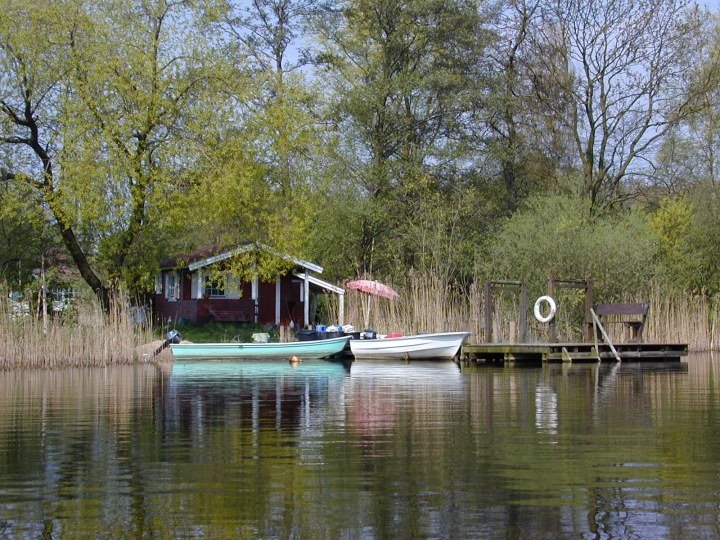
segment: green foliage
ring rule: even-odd
[[[183,3],[106,0],[89,5],[80,1],[21,3],[5,0],[2,11],[13,15],[0,22],[0,61],[4,68],[0,86],[2,118],[0,141],[15,149],[17,172],[35,189],[38,200],[49,208],[67,247],[87,281],[97,293],[126,281],[134,288],[147,286],[148,267],[143,268],[142,259],[153,259],[147,248],[154,246],[159,219],[182,168],[186,165],[190,147],[201,138],[195,128],[210,129],[205,104],[216,64],[212,56],[212,48],[194,23],[192,8]],[[22,32],[17,29],[18,21],[23,21]]]
[[[352,186],[329,186],[325,194],[319,194],[314,202],[321,210],[312,226],[312,231],[308,238],[312,260],[320,262],[325,269],[323,274],[330,279],[342,280],[361,274],[359,258],[363,239],[362,223],[369,213],[371,202]]]
[[[658,210],[654,214],[650,224],[658,236],[659,248],[659,265],[663,272],[663,276],[667,284],[679,289],[697,292],[717,293],[720,289],[720,245],[717,240],[720,235],[720,188],[713,184],[700,184],[683,196],[662,201]]]
[[[238,137],[226,141],[199,169],[184,193],[177,193],[174,207],[168,210],[168,221],[176,225],[180,238],[174,245],[175,249],[213,245],[221,250],[232,249],[249,242],[258,242],[269,246],[278,252],[303,257],[306,252],[307,232],[316,210],[304,186],[296,184],[286,189],[274,182],[276,169],[258,159],[253,149]],[[244,277],[259,273],[262,278],[273,279],[276,273],[288,269],[289,262],[260,250],[246,253],[227,262],[231,267],[224,268]]]
[[[0,273],[15,280],[8,268],[36,266],[41,251],[60,242],[96,294],[124,286],[133,292],[150,290],[159,259],[211,244],[224,251],[252,241],[323,264],[330,280],[368,274],[395,279],[413,269],[431,272],[456,285],[482,276],[524,278],[541,289],[547,277],[594,277],[608,296],[635,289],[650,277],[661,274],[667,283],[681,288],[720,290],[715,238],[720,230],[715,199],[718,74],[715,35],[703,35],[698,14],[686,13],[684,0],[665,0],[656,6],[598,1],[581,13],[563,4],[538,10],[534,4],[451,0],[350,0],[337,4],[316,0],[288,0],[169,2],[165,0],[22,0],[0,0],[0,190]],[[638,209],[595,215],[614,202],[619,206],[653,180],[675,193],[707,180],[709,187],[690,189],[685,198],[661,203],[650,225]],[[284,258],[255,249],[227,263],[221,270],[269,278],[290,266]],[[583,50],[602,51],[604,41],[587,36],[621,36],[624,24],[636,30],[624,41],[610,40],[614,53],[585,73],[567,71]],[[644,35],[656,28],[655,12],[666,15],[668,35],[662,45]],[[654,75],[645,61],[666,48],[673,52]],[[579,190],[593,200],[552,195],[554,189]],[[608,82],[609,73],[631,74],[640,65],[640,72]],[[597,34],[578,35],[579,26],[597,29]]]
[[[394,264],[388,274],[393,280],[401,280],[409,268],[441,277],[449,283],[460,281],[465,282],[473,277],[475,270],[476,257],[482,255],[488,232],[489,221],[485,218],[492,215],[499,207],[495,206],[498,201],[486,190],[475,189],[471,186],[465,186],[462,190],[449,190],[445,192],[431,192],[414,204],[414,217],[403,224],[397,230],[398,237],[394,245]]]
[[[529,284],[531,291],[539,293],[545,290],[548,277],[567,279],[593,278],[600,298],[614,298],[625,292],[643,291],[655,272],[653,265],[656,239],[643,212],[632,210],[590,217],[591,203],[586,197],[552,195],[532,198],[514,215],[505,221],[491,242],[488,258],[484,265],[484,275],[494,278],[522,280]]]
[[[237,323],[211,321],[203,325],[198,325],[187,322],[172,326],[179,331],[183,339],[196,343],[207,343],[228,342],[235,341],[245,343],[253,342],[252,335],[254,333],[263,332],[271,334],[271,340],[277,340],[277,331],[271,331],[262,326],[246,323]],[[171,328],[161,328],[157,330],[157,337],[161,337]]]
[[[215,64],[211,48],[194,22],[192,10],[182,4],[168,4],[162,0],[141,4],[106,0],[95,7],[96,14],[87,13],[81,21],[86,24],[70,44],[70,85],[75,91],[65,105],[67,114],[61,118],[68,134],[63,149],[63,171],[68,201],[82,210],[77,219],[96,224],[100,257],[109,279],[136,280],[140,277],[124,271],[130,266],[136,272],[139,259],[129,260],[135,253],[147,257],[159,216],[174,200],[167,194],[172,192],[189,152],[199,151],[193,139],[200,137],[216,123],[199,108],[211,98]],[[199,114],[205,125],[195,122]]]
[[[475,68],[485,42],[485,36],[475,4],[454,1],[420,0],[398,3],[375,0],[356,0],[346,3],[340,10],[329,12],[320,24],[320,57],[334,92],[331,118],[340,127],[342,153],[337,157],[346,163],[349,181],[360,186],[368,201],[351,230],[357,272],[361,274],[390,268],[406,236],[401,229],[416,217],[418,206],[424,199],[455,179],[455,171],[442,166],[457,155],[459,138],[465,126],[461,115],[470,108],[471,98],[485,76]]]
[[[53,236],[46,223],[46,218],[33,193],[25,184],[7,180],[0,182],[0,279],[16,291],[30,280],[32,271],[40,266],[40,258],[44,248],[57,244],[57,238]]]

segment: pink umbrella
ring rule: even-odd
[[[389,286],[376,281],[363,279],[356,280],[350,281],[345,284],[347,288],[363,292],[369,294],[384,297],[389,299],[393,299],[399,296],[397,292]]]
[[[372,295],[384,297],[392,300],[400,295],[393,289],[387,285],[376,281],[363,279],[346,282],[345,287]],[[365,309],[365,328],[369,327],[370,298],[369,297]]]

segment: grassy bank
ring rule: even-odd
[[[136,346],[152,341],[152,329],[146,324],[137,324],[133,322],[128,302],[123,300],[113,301],[110,309],[105,313],[95,301],[77,301],[71,309],[43,318],[41,314],[35,313],[19,315],[17,304],[12,303],[4,293],[0,302],[0,369],[23,367],[94,366],[134,362]]]
[[[407,277],[404,283],[392,284],[401,296],[393,301],[381,298],[372,298],[370,314],[370,327],[381,333],[399,331],[409,334],[421,332],[434,332],[465,330],[472,332],[471,342],[488,342],[484,327],[484,306],[483,283],[477,282],[463,291],[455,290],[437,276],[417,274]],[[651,285],[645,293],[628,296],[625,301],[647,302],[651,305],[644,334],[646,342],[688,342],[691,351],[707,351],[720,349],[720,329],[716,323],[720,320],[720,298],[678,292],[665,294],[658,285]],[[518,296],[508,291],[494,293],[492,341],[519,341],[520,306]],[[558,296],[557,332],[559,341],[582,341],[583,297],[579,291],[561,291]],[[363,325],[364,311],[368,297],[349,290],[346,301],[346,320],[359,328]],[[536,296],[528,297],[528,341],[545,341],[547,327],[534,320],[532,309]],[[622,342],[629,338],[625,325],[608,324],[607,329],[613,341]]]
[[[231,342],[231,341],[248,343],[253,341],[252,336],[253,333],[269,333],[271,340],[277,341],[278,335],[277,330],[271,330],[262,325],[258,325],[247,323],[240,323],[210,321],[201,325],[190,323],[177,324],[170,327],[156,328],[155,333],[156,338],[161,338],[169,329],[175,329],[179,331],[183,339],[196,343]]]

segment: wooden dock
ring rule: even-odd
[[[464,345],[461,350],[460,357],[461,361],[498,363],[519,362],[535,363],[556,362],[580,362],[617,361],[609,345],[605,343],[598,343],[597,350],[594,343],[496,343],[494,344],[476,344]],[[665,362],[679,362],[680,358],[688,354],[688,344],[668,343],[621,343],[614,346],[622,361]]]

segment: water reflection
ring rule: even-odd
[[[245,362],[184,362],[162,367],[141,366],[0,373],[0,531],[7,536],[136,536],[154,532],[161,536],[401,536],[405,537],[550,536],[719,536],[720,418],[717,358],[696,356],[681,364],[557,365],[542,367],[458,367],[450,362],[358,362],[348,365],[319,361],[298,364]]]
[[[536,427],[540,433],[556,434],[558,425],[557,410],[557,395],[548,384],[541,383],[536,387],[535,396],[536,418],[535,423]]]

